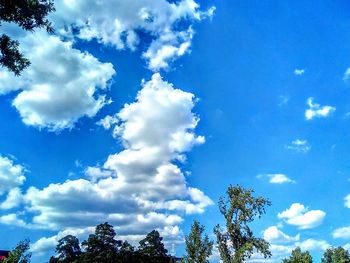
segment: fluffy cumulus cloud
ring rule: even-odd
[[[25,124],[42,128],[47,128],[55,131],[66,128],[72,128],[77,120],[84,116],[92,117],[107,103],[109,102],[101,92],[107,89],[109,80],[115,72],[111,63],[101,63],[89,53],[84,53],[74,48],[72,42],[68,41],[62,41],[58,36],[50,36],[45,32],[41,31],[34,34],[26,34],[21,40],[21,47],[24,53],[30,60],[32,64],[20,77],[14,80],[12,74],[4,70],[0,72],[0,93],[5,94],[12,91],[21,90],[13,101],[13,105],[18,111],[22,119]]]
[[[295,183],[295,181],[291,179],[286,175],[284,174],[278,173],[276,174],[260,174],[256,177],[259,178],[267,178],[271,184],[278,184],[291,183]]]
[[[330,116],[336,109],[335,107],[327,105],[323,106],[317,103],[314,103],[314,98],[310,97],[309,99],[308,97],[306,104],[307,104],[309,108],[305,110],[305,116],[306,120],[311,120],[315,118],[324,118]]]
[[[93,117],[105,105],[111,102],[104,94],[109,82],[115,72],[111,63],[103,63],[89,53],[78,50],[73,45],[78,39],[86,41],[96,40],[103,46],[113,46],[117,49],[125,49],[134,50],[139,47],[143,51],[142,56],[147,62],[149,69],[156,71],[169,67],[169,63],[181,56],[189,52],[194,32],[192,24],[212,16],[215,9],[214,6],[202,12],[198,3],[193,0],[184,0],[171,3],[165,0],[138,0],[128,1],[124,0],[110,1],[59,1],[55,2],[56,11],[49,15],[55,29],[55,35],[50,35],[41,30],[34,33],[25,33],[10,25],[6,24],[2,25],[4,31],[20,41],[23,53],[31,62],[31,66],[23,72],[22,76],[18,78],[6,70],[0,70],[0,95],[15,91],[20,91],[14,100],[13,105],[18,111],[25,124],[54,131],[73,127],[76,122],[84,116]]]
[[[334,230],[332,234],[333,238],[343,238],[347,239],[350,238],[350,226],[345,227],[337,228],[338,229]]]
[[[295,245],[301,248],[301,250],[309,250],[307,251],[314,250],[325,250],[330,247],[329,243],[327,241],[323,240],[309,239],[307,239],[301,242],[297,242]]]
[[[119,122],[112,127],[125,147],[123,151],[108,156],[104,164],[99,167],[88,167],[85,171],[86,177],[75,180],[69,180],[62,183],[53,183],[42,189],[31,187],[23,195],[24,209],[17,216],[11,215],[6,222],[23,220],[21,216],[32,219],[25,226],[61,231],[73,228],[82,229],[90,228],[101,222],[107,221],[116,226],[117,234],[130,240],[137,240],[152,229],[157,229],[165,236],[167,241],[178,242],[182,239],[182,233],[179,226],[183,221],[185,214],[203,213],[207,207],[213,204],[212,200],[197,188],[189,187],[185,177],[177,163],[186,161],[185,155],[193,146],[204,143],[204,137],[195,135],[194,131],[200,119],[192,112],[195,102],[194,95],[175,88],[161,78],[159,74],[154,74],[151,80],[143,83],[134,103],[126,104],[120,112],[116,114]],[[42,239],[36,243],[33,249],[37,252],[47,242],[51,244],[57,241],[57,236]]]
[[[303,205],[299,203],[293,203],[290,208],[289,208],[282,212],[278,214],[278,218],[282,219],[288,224],[297,226],[301,229],[308,229],[313,228],[318,226],[322,223],[324,218],[326,214],[324,211],[320,210],[310,210],[306,207]]]
[[[343,78],[344,81],[347,81],[350,77],[350,68],[348,68],[345,72]]]
[[[23,184],[26,178],[24,174],[25,173],[25,169],[22,165],[18,164],[15,164],[13,160],[7,157],[4,157],[0,155],[0,196],[3,195],[8,192],[11,192],[11,196],[17,195],[15,193],[15,192],[17,188]],[[9,204],[10,200],[7,200],[6,204]],[[5,207],[9,205],[3,204]],[[9,199],[13,199],[10,196]]]
[[[59,1],[55,3],[57,11],[51,17],[56,27],[60,29],[60,34],[89,41],[93,39],[104,45],[111,45],[118,49],[126,49],[134,50],[140,46],[144,49],[143,56],[147,61],[149,68],[156,71],[162,68],[167,68],[170,62],[188,52],[189,52],[193,35],[192,23],[212,16],[215,9],[216,8],[212,7],[205,11],[201,10],[199,4],[193,0],[184,0],[173,2],[169,2],[165,0],[139,0],[93,1],[76,0],[78,1]],[[143,43],[139,33],[147,35],[150,40],[149,43]]]
[[[310,151],[311,149],[311,147],[307,140],[295,139],[288,145],[285,147],[289,150],[302,153],[306,153]]]
[[[276,226],[271,226],[264,230],[263,235],[264,239],[271,243],[285,243],[299,241],[300,237],[300,235],[299,234],[293,237],[288,235],[284,233]]]

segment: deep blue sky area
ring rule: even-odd
[[[318,263],[324,250],[329,245],[350,247],[350,229],[338,229],[350,226],[350,213],[345,197],[349,194],[350,176],[350,78],[346,72],[350,65],[350,1],[300,1],[219,0],[197,1],[199,8],[192,12],[203,12],[215,5],[213,17],[204,16],[199,20],[188,15],[171,22],[173,32],[185,32],[190,24],[194,38],[161,41],[161,45],[179,46],[184,39],[192,44],[183,55],[171,57],[167,67],[152,68],[143,54],[164,32],[160,23],[153,33],[135,25],[140,41],[134,50],[116,48],[116,43],[104,43],[100,35],[87,39],[78,35],[66,40],[58,33],[54,36],[63,41],[71,41],[73,48],[83,54],[90,54],[101,63],[111,63],[116,73],[105,80],[108,89],[94,93],[94,99],[101,92],[113,101],[89,116],[85,114],[74,116],[70,126],[52,129],[57,119],[38,124],[25,122],[23,113],[34,109],[38,115],[43,114],[31,104],[14,104],[22,92],[36,90],[34,77],[35,65],[30,73],[22,75],[24,86],[1,75],[0,95],[0,158],[22,166],[26,179],[22,184],[14,185],[0,192],[0,201],[4,202],[11,188],[20,187],[23,201],[11,209],[0,208],[0,248],[12,248],[19,240],[29,237],[34,245],[40,238],[53,236],[67,228],[67,225],[47,226],[42,222],[33,220],[33,216],[49,210],[29,210],[39,204],[27,199],[29,187],[43,190],[51,184],[63,184],[67,180],[87,180],[84,172],[88,166],[102,167],[110,155],[134,148],[122,135],[113,139],[112,132],[95,123],[107,116],[111,116],[125,108],[126,103],[133,103],[144,82],[150,81],[154,72],[159,72],[163,79],[184,92],[191,93],[196,97],[193,112],[200,120],[195,128],[186,128],[195,134],[205,136],[205,143],[184,151],[187,160],[180,162],[172,157],[167,162],[176,164],[185,175],[185,186],[198,188],[213,201],[214,205],[207,205],[201,213],[189,214],[182,211],[177,214],[183,218],[178,225],[184,234],[188,233],[193,219],[197,219],[205,225],[208,234],[213,238],[212,230],[215,224],[225,224],[216,204],[229,185],[239,185],[254,189],[256,194],[269,198],[272,204],[261,219],[253,224],[254,232],[271,243],[273,254],[277,246],[283,251],[274,253],[272,262],[278,262],[297,246],[310,251]],[[49,245],[47,250],[33,252],[33,262],[42,262],[53,250]],[[25,222],[25,226],[3,218],[12,213]],[[60,27],[60,8],[66,7],[60,3],[56,7],[58,15],[52,18],[55,26]],[[177,255],[184,253],[184,246],[181,242],[176,245]],[[56,84],[64,92],[70,80]],[[80,82],[72,84],[72,93],[66,98],[73,97]],[[2,174],[9,172],[0,163],[0,183]],[[272,227],[277,234],[273,236],[267,229]],[[13,87],[13,91],[7,92],[5,86]],[[39,202],[46,194],[42,193],[38,197]],[[172,1],[175,6],[184,1]],[[42,99],[56,100],[57,96]],[[190,200],[184,195],[179,200]],[[32,64],[41,60],[32,58]],[[169,209],[166,214],[177,213]],[[217,262],[217,256],[212,258],[212,262]],[[130,12],[137,6],[130,5]],[[176,116],[167,116],[171,121]],[[29,40],[22,40],[26,46]],[[51,74],[49,68],[44,74]],[[33,96],[40,101],[40,96]]]

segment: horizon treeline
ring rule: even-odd
[[[234,186],[230,185],[226,192],[226,196],[220,198],[218,203],[219,209],[225,220],[225,224],[223,228],[219,224],[214,227],[213,231],[216,238],[215,242],[205,234],[205,227],[194,219],[190,232],[185,238],[186,254],[181,258],[172,257],[168,252],[163,243],[163,239],[157,230],[152,230],[139,243],[138,247],[134,247],[127,241],[117,240],[117,234],[112,225],[107,222],[97,225],[94,233],[89,235],[87,239],[80,243],[79,239],[72,235],[65,236],[58,241],[54,255],[49,259],[49,263],[86,263],[90,262],[99,263],[173,263],[177,262],[188,263],[208,263],[215,243],[220,258],[223,263],[242,263],[247,261],[255,254],[261,254],[267,261],[272,255],[269,243],[262,238],[255,236],[250,226],[253,221],[260,218],[266,213],[266,208],[271,206],[271,201],[261,196],[255,197],[253,189],[246,189],[238,185]],[[0,263],[29,263],[31,257],[29,240],[24,240],[18,244],[16,248],[10,252],[9,257]],[[320,263],[350,263],[350,253],[342,247],[330,247],[324,253]],[[292,251],[290,256],[281,260],[282,263],[312,263],[313,259],[309,251],[302,251],[298,246]]]

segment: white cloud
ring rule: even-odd
[[[118,49],[129,49],[134,50],[143,44],[139,32],[146,34],[152,40],[143,53],[143,57],[148,61],[149,68],[156,71],[162,68],[167,68],[172,60],[181,56],[188,52],[190,47],[193,34],[191,24],[212,16],[215,8],[211,7],[206,11],[201,11],[198,3],[193,0],[183,0],[171,3],[165,0],[121,0],[111,1],[107,3],[99,1],[90,1],[78,0],[73,3],[70,1],[59,1],[55,3],[57,11],[51,15],[51,19],[59,30],[60,34],[67,36],[74,36],[81,39],[89,41],[95,39],[104,45],[111,45]],[[179,22],[186,21],[186,26]],[[78,33],[72,34],[73,30],[78,31]]]
[[[20,189],[16,187],[17,188],[13,188],[9,191],[7,196],[5,200],[0,204],[0,208],[3,209],[11,209],[16,207],[21,203],[23,202],[22,197],[21,191]]]
[[[292,141],[291,144],[287,145],[286,148],[293,151],[304,153],[306,153],[311,150],[311,147],[307,140],[296,139]]]
[[[305,69],[295,69],[294,72],[295,75],[300,76],[304,74],[305,73]]]
[[[327,117],[337,109],[335,107],[326,105],[327,106],[322,106],[319,104],[313,102],[314,99],[311,97],[309,98],[308,98],[306,103],[309,107],[309,109],[306,109],[305,112],[305,116],[306,120],[311,120],[315,118]]]
[[[344,202],[345,206],[345,207],[350,208],[350,194],[348,195],[344,198],[345,204]]]
[[[0,154],[0,195],[2,195],[7,192],[8,192],[14,188],[15,188],[22,185],[26,179],[24,173],[25,173],[25,169],[22,165],[16,164],[14,164],[13,160],[10,159],[6,157],[2,157]]]
[[[295,181],[291,179],[287,176],[284,174],[279,173],[275,174],[260,174],[256,177],[259,178],[267,178],[269,179],[269,183],[276,184],[291,183],[295,183]]]
[[[325,250],[330,247],[330,246],[327,241],[323,240],[307,239],[308,240],[303,240],[305,241],[295,243],[295,245],[301,248],[301,250],[309,250],[307,251],[314,250]]]
[[[343,78],[344,81],[348,80],[350,76],[350,68],[348,68],[345,72]]]
[[[96,124],[101,126],[105,129],[107,130],[111,128],[111,127],[119,122],[118,118],[115,116],[108,115],[106,116],[97,122]]]
[[[50,237],[45,237],[41,238],[35,242],[36,243],[31,244],[30,249],[32,253],[36,253],[41,254],[48,252],[49,252],[53,253],[56,246],[59,240],[64,237],[68,235],[72,235],[77,237],[80,241],[85,240],[88,236],[90,234],[94,233],[94,229],[93,227],[89,227],[87,228],[82,229],[76,228],[69,228],[62,231],[59,231],[57,234]]]
[[[324,211],[320,210],[310,210],[306,207],[303,205],[299,203],[293,203],[290,208],[278,214],[278,218],[283,219],[286,223],[297,226],[301,229],[306,229],[313,228],[318,226],[322,223],[324,218],[326,214]]]
[[[13,213],[5,215],[1,216],[0,217],[0,223],[2,224],[16,226],[21,227],[25,227],[27,226],[26,222],[22,219],[18,218],[17,214]]]
[[[279,230],[277,226],[271,226],[264,230],[263,235],[264,239],[271,243],[287,243],[292,242],[299,241],[300,237],[300,235],[299,234],[294,237],[288,235]]]
[[[109,170],[105,170],[99,167],[90,167],[90,166],[85,169],[85,174],[92,182],[96,182],[97,181],[101,178],[107,178],[112,176],[113,175],[111,171]]]
[[[73,43],[78,39],[89,41],[95,39],[103,45],[117,48],[134,50],[138,47],[143,48],[142,57],[146,59],[150,69],[155,71],[169,67],[169,63],[189,52],[194,32],[191,24],[212,16],[215,8],[211,7],[206,11],[200,10],[199,4],[192,0],[182,0],[172,4],[165,0],[119,0],[106,2],[77,0],[78,1],[57,1],[55,5],[57,11],[50,14],[50,19],[54,24],[56,35],[50,35],[42,30],[26,33],[11,25],[6,23],[2,25],[3,31],[19,40],[24,54],[31,62],[31,66],[23,72],[22,77],[17,77],[5,70],[0,71],[0,96],[15,91],[20,91],[14,100],[13,105],[18,111],[24,123],[28,125],[55,131],[73,127],[78,120],[83,117],[94,117],[99,110],[105,105],[112,102],[104,94],[115,71],[111,63],[103,63],[87,52],[83,52],[73,47]],[[146,43],[141,42],[142,38],[151,40]],[[140,34],[148,36],[141,38]]]
[[[18,111],[22,119],[25,124],[55,131],[67,128],[72,128],[78,119],[84,116],[93,117],[103,106],[110,102],[100,93],[108,88],[108,82],[115,72],[111,63],[101,63],[94,57],[88,53],[84,53],[72,47],[72,42],[64,42],[55,36],[49,36],[46,32],[40,31],[34,34],[27,34],[21,40],[21,48],[23,52],[31,61],[31,66],[22,73],[22,75],[15,80],[12,79],[12,75],[3,70],[0,75],[1,84],[0,89],[2,94],[15,90],[21,90],[13,101],[13,105]]]
[[[334,230],[332,234],[333,238],[350,238],[350,226],[346,226],[348,227],[342,227],[335,230]]]
[[[126,149],[108,156],[106,162],[100,167],[89,167],[85,170],[88,179],[68,180],[62,183],[53,183],[42,189],[31,186],[23,196],[25,207],[24,214],[18,217],[31,218],[27,224],[33,227],[61,231],[71,228],[83,229],[107,221],[114,225],[119,235],[124,236],[131,240],[135,240],[155,228],[167,236],[167,240],[177,241],[184,240],[179,226],[186,214],[203,213],[207,207],[213,204],[211,199],[198,189],[188,186],[184,174],[175,162],[185,160],[185,153],[195,146],[204,142],[204,137],[195,135],[194,131],[200,119],[192,112],[195,102],[193,94],[176,89],[169,83],[163,81],[159,74],[154,74],[151,80],[143,83],[143,87],[138,94],[135,102],[125,106],[117,115],[120,122],[113,128]],[[46,241],[52,243],[52,238]]]

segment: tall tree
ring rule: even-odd
[[[122,243],[120,240],[115,240],[116,233],[112,225],[106,222],[96,226],[94,234],[89,235],[88,240],[83,241],[82,245],[86,251],[83,256],[83,262],[89,262],[104,263],[115,262],[117,257],[118,250]]]
[[[298,246],[297,248],[293,250],[290,257],[282,260],[282,263],[311,263],[313,262],[312,257],[308,251],[302,252],[300,248]]]
[[[271,257],[271,253],[269,249],[269,243],[263,239],[255,237],[251,229],[248,224],[265,214],[265,207],[271,205],[271,202],[267,199],[263,197],[254,197],[253,195],[254,191],[250,189],[245,189],[238,185],[234,186],[230,185],[227,190],[227,197],[221,197],[219,201],[219,208],[221,213],[224,217],[226,222],[226,228],[225,232],[218,224],[214,229],[214,232],[217,238],[217,245],[221,258],[224,263],[240,263],[251,257],[255,250],[266,258]]]
[[[166,250],[162,241],[163,239],[160,235],[158,231],[154,230],[147,234],[147,235],[144,239],[139,242],[138,252],[142,259],[141,262],[162,262],[169,261],[167,253],[167,248]]]
[[[17,246],[9,253],[9,257],[2,261],[4,263],[28,263],[30,262],[31,254],[29,251],[30,246],[29,243],[30,243],[28,239],[24,239],[26,240],[19,242]]]
[[[32,31],[37,28],[44,28],[49,32],[53,31],[51,24],[47,19],[47,15],[54,10],[54,6],[52,0],[4,0],[0,2],[0,27],[2,22],[14,23],[16,24],[25,30]],[[19,50],[19,42],[11,39],[8,35],[2,34],[0,37],[0,65],[7,68],[18,76],[24,68],[28,67],[30,63]]]
[[[209,240],[208,236],[207,235],[203,236],[205,230],[204,226],[199,223],[199,222],[195,220],[192,225],[191,227],[191,231],[189,235],[185,237],[186,245],[186,251],[187,255],[184,257],[183,262],[188,263],[208,263],[208,257],[212,254],[213,242]]]
[[[81,254],[81,249],[80,247],[78,238],[72,235],[67,235],[59,240],[57,245],[56,248],[57,257],[52,257],[49,262],[64,262],[68,263],[75,262]]]
[[[350,263],[350,256],[349,252],[342,247],[338,247],[336,248],[330,248],[325,251],[321,260],[321,263]]]

